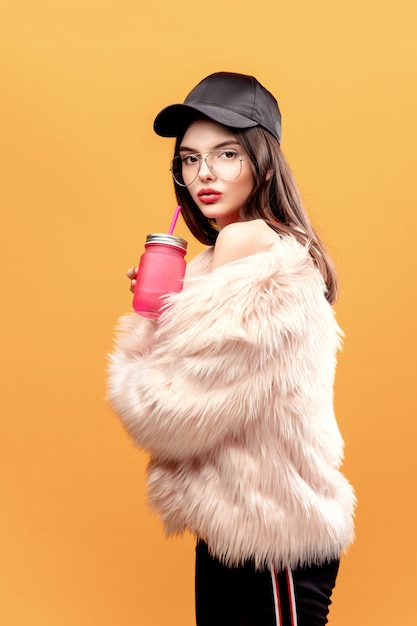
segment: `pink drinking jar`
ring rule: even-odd
[[[157,233],[146,236],[145,250],[140,259],[133,301],[133,307],[136,312],[145,317],[156,319],[160,316],[160,310],[163,305],[163,296],[175,292],[181,291],[186,267],[185,256],[187,248],[187,242],[183,239],[174,235]]]

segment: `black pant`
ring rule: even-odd
[[[234,568],[228,568],[209,554],[207,544],[200,540],[196,547],[196,612],[197,626],[324,626],[327,622],[331,594],[334,587],[340,560],[334,560],[320,565],[280,571],[268,570],[257,571],[251,561]]]

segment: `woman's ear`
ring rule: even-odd
[[[268,182],[274,173],[274,170],[273,169],[269,169],[271,170],[268,170],[266,178],[266,182],[267,180]]]

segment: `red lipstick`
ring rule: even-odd
[[[203,203],[210,204],[217,202],[220,198],[222,194],[222,193],[213,189],[209,188],[205,189],[201,189],[198,193],[198,197]]]

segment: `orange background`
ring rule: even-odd
[[[357,542],[343,562],[331,615],[331,626],[415,626],[416,432],[416,216],[417,6],[414,0],[355,0],[339,3],[329,0],[251,3],[118,0],[1,0],[0,72],[1,332],[1,406],[0,623],[9,626],[191,626],[193,622],[193,539],[164,540],[158,518],[147,511],[144,501],[145,454],[135,449],[104,401],[106,357],[118,315],[131,307],[125,270],[137,262],[147,233],[167,229],[175,203],[168,167],[173,142],[152,134],[153,117],[163,106],[181,100],[196,82],[215,70],[254,73],[279,99],[284,121],[283,147],[300,185],[309,212],[335,257],[342,284],[337,316],[347,335],[336,381],[336,410],[346,442],[345,473],[358,489]],[[175,232],[190,239],[182,222]],[[192,243],[189,258],[201,248]]]

